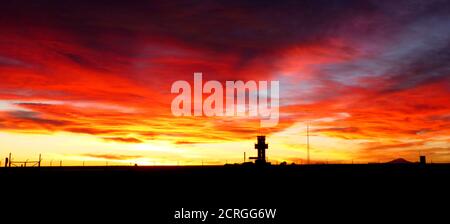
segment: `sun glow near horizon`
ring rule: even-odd
[[[6,157],[11,152],[15,161],[36,160],[41,153],[43,158],[42,166],[58,166],[61,160],[64,166],[79,166],[130,165],[134,164],[147,166],[156,165],[222,165],[226,163],[240,163],[244,162],[243,154],[245,151],[247,158],[256,154],[254,147],[255,139],[232,141],[202,142],[182,142],[174,140],[150,140],[138,143],[128,142],[110,141],[90,135],[62,132],[42,134],[0,132],[0,145],[4,146],[0,149],[0,156]],[[399,150],[388,155],[377,155],[372,157],[364,157],[365,151],[363,146],[372,143],[369,139],[350,140],[314,133],[315,128],[312,124],[310,136],[311,160],[315,163],[348,163],[386,162],[398,157],[403,157],[412,161],[416,161],[419,153],[426,151],[419,148],[413,148],[416,152],[406,154]],[[275,164],[283,162],[302,164],[306,162],[306,122],[299,122],[284,130],[268,136],[269,149],[267,153],[269,161]],[[436,162],[447,162],[445,155],[441,157],[437,155],[432,155],[428,157]],[[445,147],[446,141],[439,143],[431,144],[430,148]],[[400,147],[393,145],[393,149]]]

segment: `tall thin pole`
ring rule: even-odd
[[[307,122],[307,164],[310,164],[310,152],[309,137],[309,122]]]
[[[41,165],[41,154],[39,154],[39,156],[38,167],[42,166]]]

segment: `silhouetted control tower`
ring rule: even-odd
[[[250,157],[250,159],[255,159],[255,163],[258,164],[266,164],[266,149],[268,149],[268,144],[265,143],[266,136],[257,136],[257,144],[255,144],[255,149],[257,149],[258,156],[256,157]]]

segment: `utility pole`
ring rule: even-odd
[[[41,159],[42,161],[41,156],[41,154],[39,154],[39,156],[38,167],[42,166],[41,165]]]

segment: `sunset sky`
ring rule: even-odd
[[[359,163],[384,162],[400,157],[417,162],[420,153],[434,162],[450,162],[450,1],[440,1],[257,1],[48,1],[3,0],[0,9],[0,156],[2,164],[10,151],[15,160],[36,160],[41,152],[44,165],[61,160],[67,165],[79,165],[84,161],[89,165],[114,164],[175,165],[241,163],[245,151],[249,157],[255,155],[254,145],[257,134],[266,134],[269,144],[268,157],[271,162],[302,163],[306,157],[306,122],[310,124],[311,159],[315,162]],[[171,84],[178,80],[193,81],[193,72],[203,72],[203,80],[217,80],[223,83],[228,80],[280,80],[280,121],[276,127],[261,129],[257,119],[225,117],[174,117],[171,112],[171,101],[176,95],[170,93]]]

